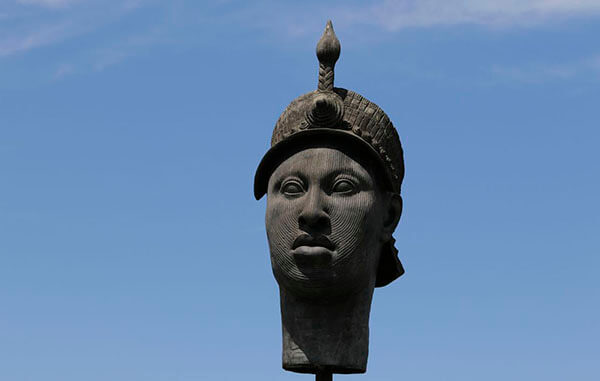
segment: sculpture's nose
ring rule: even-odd
[[[307,195],[305,203],[299,217],[299,225],[300,229],[312,235],[327,235],[331,233],[330,218],[324,202],[324,198],[320,189],[313,187]]]

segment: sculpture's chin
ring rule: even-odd
[[[336,299],[355,294],[369,285],[369,277],[363,276],[350,276],[341,269],[331,265],[323,265],[313,262],[309,264],[303,263],[299,263],[292,269],[287,269],[283,272],[281,268],[273,268],[274,275],[280,287],[284,288],[288,292],[299,298],[313,299],[315,303],[326,303],[332,299]]]
[[[371,253],[379,253],[380,247],[376,243],[359,241],[365,245],[348,246],[338,245],[332,250],[322,246],[301,246],[291,249],[284,249],[279,245],[271,245],[271,258],[273,273],[279,285],[287,291],[297,297],[313,299],[315,303],[320,303],[319,299],[326,303],[332,299],[353,295],[366,288],[374,287],[377,265],[379,257]],[[373,251],[365,249],[364,246],[373,248]]]

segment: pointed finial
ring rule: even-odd
[[[325,29],[317,45],[316,52],[318,58],[320,62],[326,64],[334,66],[339,57],[341,48],[340,43],[334,31],[333,26],[331,20],[329,20],[326,25]]]
[[[331,20],[329,20],[326,25],[324,32],[317,45],[316,52],[319,62],[319,76],[318,89],[324,91],[333,90],[334,70],[334,66],[340,55],[341,46],[339,40],[335,34]]]

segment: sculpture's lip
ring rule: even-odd
[[[324,247],[320,246],[301,246],[291,251],[291,252],[297,264],[302,267],[305,266],[309,266],[310,267],[315,266],[319,267],[328,265],[332,262],[335,252]]]
[[[333,256],[334,252],[333,251],[321,246],[301,246],[291,251],[294,256],[312,256],[325,255],[329,255]]]
[[[292,249],[297,249],[301,247],[315,248],[319,248],[319,247],[327,249],[328,251],[332,251],[335,249],[335,245],[324,235],[312,236],[308,234],[302,234],[295,240],[292,246]]]

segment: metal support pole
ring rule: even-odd
[[[333,381],[333,374],[328,372],[324,372],[322,373],[317,373],[316,376],[316,381]]]

